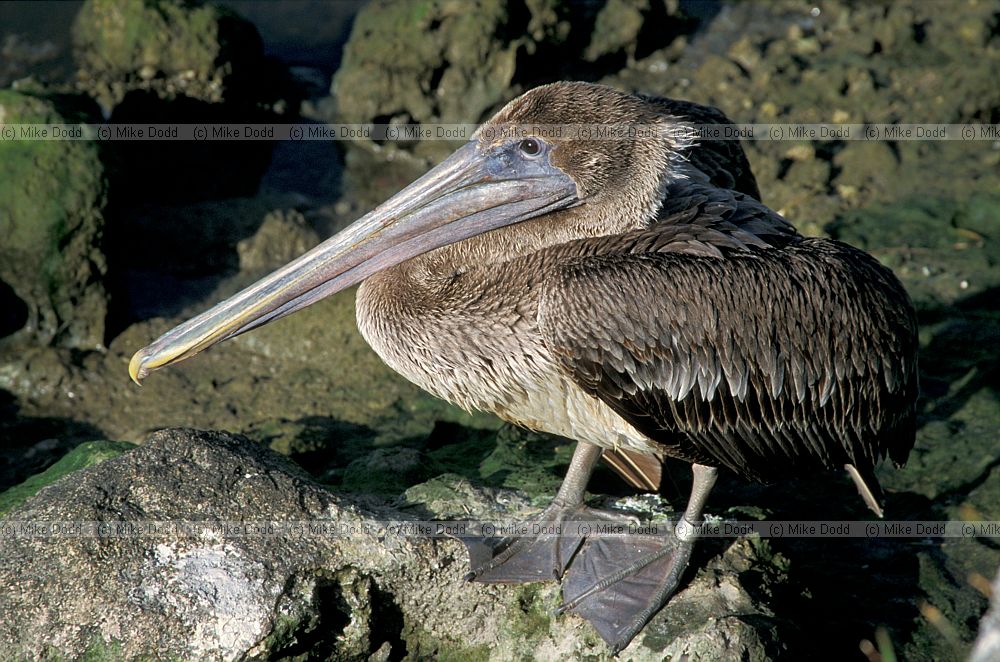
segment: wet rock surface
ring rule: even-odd
[[[860,7],[838,2],[822,3],[724,3],[704,33],[698,35],[683,52],[659,51],[603,80],[610,83],[671,97],[687,98],[714,105],[742,123],[956,123],[993,121],[1000,99],[988,73],[998,63],[995,4],[955,3],[951,12],[929,3],[897,3],[889,7]],[[906,198],[937,194],[958,199],[975,190],[989,190],[982,180],[995,177],[1000,152],[989,142],[907,140],[875,142],[832,138],[824,141],[757,140],[744,143],[766,203],[790,218],[804,233],[819,234],[843,212],[880,201],[905,202]]]
[[[160,170],[138,168],[150,145],[95,162],[85,181],[110,172],[109,270],[111,313],[88,316],[108,299],[78,309],[57,338],[87,337],[76,329],[107,323],[107,349],[82,351],[71,342],[0,343],[0,490],[27,480],[63,456],[65,462],[0,498],[0,511],[115,517],[238,516],[466,518],[470,512],[525,512],[545,506],[565,471],[573,447],[564,441],[500,427],[494,418],[461,412],[405,383],[374,356],[354,329],[353,291],[247,335],[134,388],[125,375],[130,354],[170,327],[249,283],[392,193],[452,147],[442,140],[415,144],[350,144],[341,200],[326,208],[317,187],[338,185],[339,165],[315,144],[282,145],[260,152],[179,152]],[[996,122],[1000,112],[996,84],[999,6],[995,3],[900,3],[872,8],[840,3],[723,3],[711,6],[616,0],[571,12],[562,2],[487,3],[477,16],[449,2],[371,4],[358,19],[331,99],[311,101],[317,117],[363,122],[478,122],[497,105],[535,83],[575,77],[716,105],[741,122]],[[2,539],[0,594],[36,611],[0,609],[8,644],[124,657],[155,647],[153,620],[142,630],[93,606],[107,602],[132,615],[139,608],[110,577],[147,577],[148,599],[162,610],[176,655],[266,655],[391,659],[429,656],[598,657],[607,651],[582,620],[549,617],[559,598],[554,584],[513,587],[464,586],[465,554],[458,542],[369,541],[349,550],[284,540],[273,548],[223,540],[45,542]],[[1000,520],[999,298],[1000,150],[993,142],[834,140],[745,142],[764,200],[807,233],[836,237],[872,252],[903,280],[920,311],[922,399],[917,444],[905,469],[882,469],[890,520]],[[864,659],[863,649],[910,660],[962,659],[970,650],[1000,556],[992,539],[784,540],[708,541],[695,552],[689,584],[651,624],[622,659],[660,659],[667,653],[701,659]],[[195,116],[243,119],[218,93],[218,64],[190,63],[191,81],[157,59],[153,78],[143,79],[138,48],[123,70],[83,64],[84,84],[120,120]],[[829,474],[760,487],[722,479],[708,506],[713,514],[744,519],[868,519],[868,514],[843,476]],[[224,435],[172,432],[147,442],[160,465],[199,466],[206,490],[197,493],[176,472],[156,482],[129,459],[144,448],[79,472],[25,500],[65,472],[126,450],[101,439],[143,443],[151,432],[172,425],[242,433],[260,448]],[[24,593],[8,557],[44,577],[87,569],[86,591],[70,593],[79,621],[59,616],[54,596]],[[46,303],[45,296],[18,294],[20,268],[0,285],[0,316]],[[7,61],[18,76],[50,56],[27,47],[42,40],[19,36]],[[664,497],[674,507],[686,500],[688,470],[671,466]],[[604,469],[591,484],[591,492],[622,498],[630,492]],[[222,19],[223,9],[164,9],[173,27],[201,15]],[[210,602],[213,583],[168,582],[206,572],[233,590]],[[43,160],[41,185],[70,191],[57,177],[63,165]],[[233,468],[254,466],[278,484],[238,480]],[[280,85],[252,105],[273,114]],[[283,549],[314,563],[305,572],[294,558],[265,561]],[[273,457],[267,446],[307,469],[311,480]],[[229,633],[218,625],[225,608],[239,625]],[[79,52],[82,63],[106,57],[89,45]],[[42,637],[41,623],[59,624],[60,639]],[[119,501],[101,501],[97,474]],[[136,491],[109,474],[131,471]],[[132,15],[96,1],[87,10]],[[267,589],[246,585],[246,577],[268,577]],[[236,544],[233,564],[216,554]],[[671,510],[666,502],[649,509],[660,517]]]

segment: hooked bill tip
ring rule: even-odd
[[[136,384],[141,386],[141,380],[148,374],[148,370],[142,365],[144,357],[143,351],[139,350],[132,357],[129,364],[129,374],[131,378]]]

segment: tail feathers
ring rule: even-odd
[[[845,464],[845,468],[858,489],[860,495],[867,505],[874,513],[878,517],[882,519],[884,515],[882,505],[881,505],[884,500],[884,494],[871,468],[860,470],[852,464]]]
[[[620,448],[618,449],[604,449],[602,459],[631,486],[637,489],[649,492],[659,492],[662,475],[662,460],[658,457],[626,449]]]

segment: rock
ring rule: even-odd
[[[146,130],[141,139],[116,139],[110,143],[109,173],[116,206],[121,206],[125,217],[129,207],[253,195],[269,162],[273,141],[243,138],[246,125],[273,123],[280,116],[297,114],[299,96],[284,65],[265,56],[261,38],[252,24],[222,6],[173,0],[89,0],[82,5],[73,26],[73,52],[78,65],[76,87],[96,99],[110,125],[133,124]],[[171,139],[170,131],[183,124],[201,124],[210,138],[222,135],[207,127],[224,124],[230,138],[201,141]],[[112,262],[126,260],[122,255],[133,247],[110,244]],[[149,127],[158,127],[163,135],[152,139]],[[109,234],[116,241],[122,227]]]
[[[461,519],[467,517],[469,512],[493,514],[498,512],[524,510],[530,507],[530,499],[518,492],[509,490],[477,487],[465,477],[457,474],[445,473],[425,482],[410,487],[403,494],[406,510],[413,510],[433,519]]]
[[[98,100],[108,113],[132,90],[149,90],[162,99],[172,99],[183,96],[214,103],[249,93],[255,69],[264,65],[262,42],[254,26],[229,10],[214,4],[196,4],[173,0],[87,0],[80,9],[73,28],[74,55],[77,61],[79,86]]]
[[[336,121],[350,123],[418,124],[427,123],[461,124],[480,121],[510,95],[519,59],[537,51],[541,43],[558,44],[566,39],[570,24],[561,17],[555,0],[529,3],[516,13],[506,0],[486,0],[471,11],[461,3],[448,0],[406,0],[402,2],[373,1],[356,15],[349,42],[345,45],[343,62],[333,79],[331,89]],[[373,206],[385,191],[370,179],[373,172],[392,189],[417,177],[430,161],[438,161],[455,148],[456,141],[428,140],[415,144],[388,143],[381,145],[365,140],[345,142],[348,186],[359,192]]]
[[[307,223],[305,218],[300,212],[293,210],[275,210],[266,215],[260,227],[254,235],[237,243],[240,270],[253,273],[274,270],[297,258],[320,242],[319,234]]]
[[[385,527],[404,518],[369,498],[365,507],[314,484],[296,465],[245,438],[222,433],[175,429],[155,433],[140,448],[77,473],[43,489],[0,522],[0,656],[6,659],[105,654],[117,658],[227,659],[289,657],[303,654],[340,659],[452,657],[505,660],[531,657],[608,659],[607,650],[590,628],[575,617],[551,617],[559,595],[554,582],[513,587],[464,583],[467,556],[458,541],[392,534]],[[728,545],[618,659],[651,660],[685,653],[767,660],[780,649],[769,609],[741,583],[745,574],[753,586],[781,576],[757,544],[744,540]],[[28,535],[26,527],[44,522],[103,522],[105,535]],[[141,528],[153,521],[163,527],[194,523],[189,531],[165,534]],[[266,522],[303,524],[278,530],[263,528]],[[323,523],[328,533],[308,530]],[[466,511],[466,518],[484,514]]]
[[[835,155],[833,165],[841,172],[834,180],[836,187],[852,187],[857,190],[866,187],[877,188],[893,180],[899,166],[898,160],[889,146],[882,142],[853,141],[846,144],[844,148]]]
[[[551,80],[592,79],[617,69],[626,59],[635,57],[638,49],[649,51],[665,47],[677,35],[693,29],[693,23],[682,19],[675,3],[662,0],[607,0],[603,2],[573,3],[560,0],[484,0],[471,12],[461,0],[379,0],[364,7],[358,14],[330,91],[334,108],[325,112],[325,119],[345,123],[468,125],[468,130],[450,139],[376,143],[366,139],[346,141],[346,188],[372,206],[390,189],[399,188],[423,172],[429,163],[439,161],[471,136],[474,125],[486,119],[500,106],[528,88]]]
[[[402,2],[374,2],[358,13],[345,52],[343,64],[334,78],[332,89],[339,115],[347,122],[367,122],[374,118],[401,119],[410,122],[466,122],[479,120],[504,99],[516,73],[518,52],[534,53],[542,42],[565,40],[570,24],[560,19],[556,2],[550,0],[528,3],[526,15],[516,15],[515,8],[503,0],[487,0],[470,12],[460,3],[445,1],[409,0]]]
[[[442,468],[430,458],[416,449],[405,447],[393,447],[391,448],[377,448],[365,456],[355,460],[346,467],[340,487],[345,490],[380,495],[395,496],[410,486],[428,479],[441,472]]]
[[[609,0],[597,15],[591,39],[584,53],[585,60],[595,61],[604,56],[625,50],[630,56],[634,57],[637,40],[650,6],[649,0]]]
[[[136,446],[131,443],[100,440],[82,443],[71,450],[44,471],[31,477],[22,483],[0,493],[0,517],[35,494],[38,490],[77,470],[94,465],[118,456]],[[59,441],[52,439],[53,445]]]
[[[0,140],[0,274],[0,325],[7,334],[18,332],[18,339],[36,344],[50,344],[83,349],[103,347],[107,306],[104,282],[106,263],[102,248],[106,181],[96,145],[88,140]],[[87,118],[74,114],[63,115],[51,99],[0,89],[0,125],[45,124],[71,125]]]
[[[759,6],[726,2],[669,68],[648,66],[658,55],[638,60],[600,82],[649,93],[716,105],[736,122],[799,123],[839,122],[916,123],[980,123],[1000,109],[1000,90],[993,82],[1000,57],[995,35],[985,33],[981,27],[992,25],[995,5],[971,1],[959,3],[946,11],[937,5],[918,2],[895,3],[891,8],[861,7],[841,1],[823,3],[822,7],[790,1]],[[835,189],[849,208],[890,201],[916,191],[965,195],[982,186],[982,172],[997,172],[982,160],[997,151],[958,141],[917,140],[867,143],[854,137],[838,146],[827,140],[814,141],[816,159],[830,166],[838,158],[843,164]],[[786,182],[785,174],[798,174],[778,167],[790,145],[785,141],[755,140],[745,145],[765,201],[771,208],[788,210],[793,224],[819,228],[836,219],[837,207],[811,189],[818,183]],[[970,44],[976,44],[976,57],[969,57]]]
[[[984,614],[980,623],[979,633],[968,662],[996,662],[1000,657],[1000,571],[992,583],[992,598],[989,610]]]
[[[1000,224],[1000,195],[983,194],[964,199],[938,197],[925,194],[902,199],[890,204],[872,204],[863,209],[842,213],[837,221],[826,228],[830,236],[871,251],[895,270],[919,309],[932,310],[943,305],[948,306],[976,296],[987,296],[1000,285],[1000,276],[994,266],[1000,261],[1000,239],[995,230]]]

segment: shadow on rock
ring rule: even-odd
[[[277,119],[273,114],[181,96],[166,101],[149,91],[137,90],[128,93],[112,112],[107,128],[126,139],[113,141],[115,152],[112,163],[120,167],[109,168],[116,203],[129,206],[168,202],[174,204],[201,200],[253,195],[270,161],[273,141],[244,138],[244,129],[249,125]],[[200,141],[175,139],[169,132],[178,124],[205,125],[210,132],[214,125],[232,133],[230,139],[224,139],[229,133],[214,135],[212,140]],[[132,130],[143,131],[137,135]]]
[[[922,323],[933,328],[931,338],[921,352],[921,387],[926,406],[921,425],[933,420],[947,420],[964,407],[972,396],[984,389],[1000,395],[1000,287],[993,287],[958,301],[952,306],[935,308],[921,311]]]
[[[15,333],[22,329],[28,321],[30,312],[27,304],[18,295],[12,287],[0,279],[0,340]]]
[[[916,604],[925,595],[918,582],[921,562],[917,552],[932,552],[938,541],[928,538],[906,537],[869,540],[819,532],[820,521],[832,527],[842,522],[874,520],[844,472],[831,472],[790,479],[770,485],[749,484],[729,475],[719,482],[709,504],[733,504],[719,515],[740,520],[803,521],[817,526],[816,537],[796,535],[750,539],[760,555],[773,561],[785,574],[782,582],[755,581],[752,574],[740,578],[747,591],[759,598],[767,596],[777,615],[791,621],[784,626],[782,642],[789,659],[817,659],[816,631],[832,633],[822,643],[823,659],[861,659],[858,646],[862,640],[875,641],[876,628],[887,628],[894,641],[909,641],[915,628]],[[891,520],[929,521],[941,519],[932,502],[919,494],[908,492],[889,496],[887,518]],[[675,487],[666,488],[672,503],[684,503],[674,490],[683,493],[690,481],[688,466],[671,466],[669,473]],[[718,553],[730,539],[706,539],[698,554],[705,558]]]
[[[331,484],[337,484],[333,473],[372,450],[376,432],[369,427],[348,422],[325,416],[306,416],[293,420],[282,419],[256,424],[246,431],[247,436],[290,458],[319,480]]]
[[[67,418],[49,417],[28,417],[20,415],[15,397],[6,390],[0,389],[0,492],[23,481],[47,468],[72,449],[82,442],[107,438],[101,430],[87,423]]]

